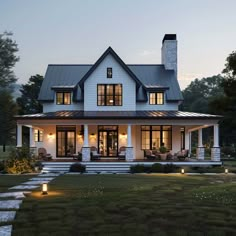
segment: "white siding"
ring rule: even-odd
[[[111,55],[108,55],[101,63],[85,82],[84,87],[85,94],[84,95],[84,111],[94,111],[98,110],[103,111],[119,111],[136,110],[136,87],[135,82],[127,73],[117,62]],[[122,106],[97,106],[97,84],[122,84],[123,90],[123,95]],[[107,78],[107,67],[111,67],[113,71],[112,72],[112,78]]]
[[[146,103],[142,103],[140,102],[136,103],[136,110],[154,110],[159,111],[157,110],[164,111],[169,110],[173,111],[177,111],[178,109],[178,105],[177,101],[176,103],[165,103],[162,105],[150,105],[148,100],[148,102]]]

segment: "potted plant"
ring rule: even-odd
[[[167,148],[164,146],[162,146],[159,148],[161,160],[166,160],[167,156]]]

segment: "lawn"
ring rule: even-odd
[[[49,194],[42,196],[40,192],[36,191],[26,198],[19,211],[13,224],[13,236],[31,236],[36,235],[40,236],[103,235],[194,235],[236,235],[236,190],[235,185],[236,181],[236,177],[229,175],[206,176],[166,175],[155,175],[150,174],[146,175],[66,175],[58,177],[49,184]]]

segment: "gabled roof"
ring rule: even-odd
[[[109,54],[113,56],[114,58],[120,65],[131,77],[136,83],[139,87],[142,84],[136,76],[127,66],[122,60],[115,52],[111,47],[108,47],[108,48],[96,62],[89,70],[81,80],[80,80],[79,84],[83,89],[83,85],[86,80],[100,64],[104,59]]]

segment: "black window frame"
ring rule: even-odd
[[[113,72],[112,67],[107,67],[107,78],[112,78]]]
[[[160,105],[164,105],[164,92],[162,91],[158,91],[160,92],[150,92],[149,95],[149,105]],[[162,103],[158,103],[158,95],[156,94],[162,94]],[[151,102],[151,94],[154,94],[155,96],[155,103],[153,104]]]
[[[160,131],[160,145],[161,147],[164,142],[163,141],[163,131],[169,131],[169,130],[165,130],[164,127],[166,126],[170,126],[170,143],[170,147],[165,146],[168,150],[172,150],[172,145],[173,147],[172,140],[172,125],[141,125],[141,146],[141,150],[153,150],[152,143],[152,132],[157,131]],[[149,146],[149,148],[143,148],[143,144],[142,140],[143,134],[142,132],[146,132],[148,131],[149,133],[149,137],[148,137],[150,141]],[[153,128],[157,126],[158,126],[161,128],[158,130],[155,128]],[[142,127],[148,127],[148,129],[144,128],[144,130]]]
[[[123,104],[123,85],[121,84],[97,84],[97,106],[122,106]],[[104,86],[104,95],[99,95],[99,90],[100,86]],[[116,89],[115,91],[116,86],[121,86],[121,94],[116,94]],[[113,104],[107,104],[108,95],[109,96],[111,96],[113,101]],[[108,94],[108,86],[112,86],[113,87],[112,91],[112,95]],[[119,102],[120,100],[120,104],[116,105],[116,97],[120,97]],[[100,104],[101,103],[103,104]]]
[[[37,142],[43,142],[43,132],[44,131],[35,129],[34,132],[34,141]]]
[[[56,105],[71,105],[72,103],[71,92],[67,91],[59,91],[57,92],[56,93]],[[69,98],[70,96],[70,103],[65,103],[65,94],[70,94]],[[58,95],[61,94],[62,94],[62,103],[58,103]]]

